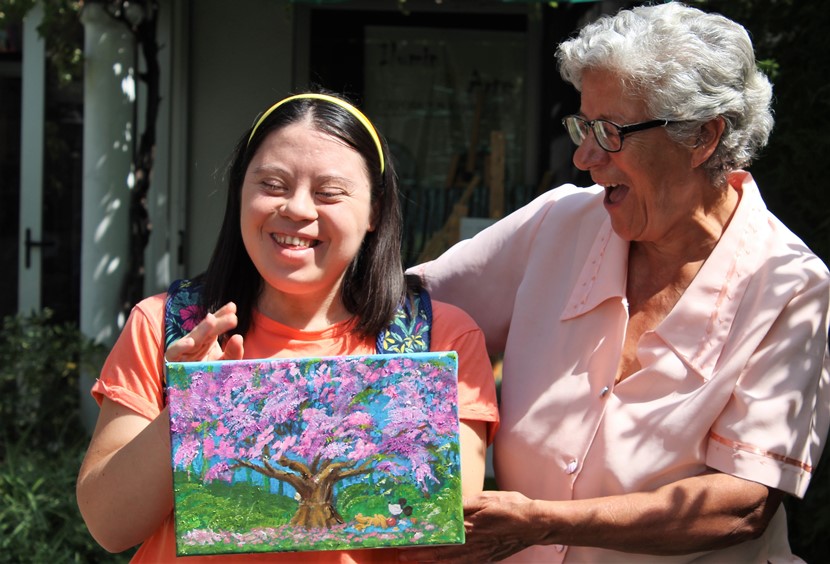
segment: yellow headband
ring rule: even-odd
[[[285,103],[298,99],[312,99],[326,101],[339,106],[346,110],[362,123],[371,136],[375,143],[379,154],[380,168],[382,174],[385,168],[382,146],[378,135],[374,127],[370,121],[362,112],[352,105],[347,102],[336,97],[323,94],[309,93],[290,96],[274,104],[258,119],[253,127],[248,140],[249,144],[259,126],[272,112]]]

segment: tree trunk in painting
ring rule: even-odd
[[[315,484],[310,479],[308,485],[315,488],[302,494],[297,511],[290,521],[291,525],[306,529],[325,528],[330,528],[338,524],[342,524],[344,520],[335,507],[333,497],[333,483],[325,483]]]
[[[334,526],[343,523],[343,519],[334,504],[334,484],[346,477],[335,469],[341,468],[339,464],[329,464],[324,465],[322,471],[312,476],[308,476],[296,489],[300,497],[300,504],[291,520],[291,524],[306,529],[329,529]],[[350,475],[363,472],[359,471],[351,471],[346,474]],[[316,462],[311,466],[316,466]]]
[[[306,529],[329,528],[345,522],[335,507],[334,494],[334,487],[337,482],[349,477],[368,474],[373,471],[373,467],[367,460],[355,468],[355,462],[334,462],[315,458],[310,465],[281,456],[278,463],[292,471],[287,472],[279,469],[266,462],[259,466],[248,461],[239,460],[233,468],[246,468],[290,485],[296,490],[299,504],[297,511],[290,521],[291,525]],[[271,458],[266,447],[266,460]]]

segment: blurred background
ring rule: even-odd
[[[122,561],[130,555],[107,556],[91,541],[74,504],[74,479],[97,409],[87,393],[107,348],[115,341],[130,309],[141,297],[163,291],[173,279],[197,275],[207,265],[224,208],[224,169],[233,145],[262,110],[286,95],[316,85],[345,93],[365,111],[389,140],[401,180],[405,233],[402,251],[407,266],[432,257],[555,186],[568,182],[587,185],[591,180],[571,165],[572,146],[559,121],[578,109],[578,94],[560,80],[553,55],[558,43],[597,16],[640,3],[606,0],[235,0],[0,0],[0,314],[4,321],[0,338],[0,562]],[[820,175],[830,144],[822,126],[830,120],[829,12],[822,3],[791,0],[698,0],[687,3],[732,17],[750,29],[759,62],[774,84],[776,125],[768,147],[751,169],[770,208],[826,262],[830,253],[830,193]],[[808,562],[820,562],[830,554],[830,485],[826,452],[805,501],[789,501],[792,548]]]

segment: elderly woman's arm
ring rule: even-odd
[[[466,545],[406,551],[400,559],[406,561],[485,562],[499,560],[533,545],[560,545],[591,546],[626,552],[665,555],[689,553],[726,547],[757,537],[763,533],[783,498],[782,492],[763,485],[718,472],[709,473],[681,480],[652,491],[600,498],[568,501],[549,501],[531,500],[516,492],[486,492],[465,502]]]

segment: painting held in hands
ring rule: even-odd
[[[166,374],[171,433],[177,555],[352,549],[464,543],[457,405],[457,354],[453,352],[418,353],[308,358],[166,363]]]

